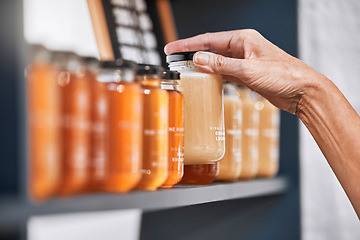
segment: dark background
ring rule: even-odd
[[[19,75],[25,71],[20,69],[19,62],[19,39],[19,34],[21,34],[21,29],[18,28],[18,20],[21,9],[16,8],[20,5],[16,1],[4,0],[0,2],[0,196],[17,194],[19,190],[18,172],[19,166],[19,156],[18,152],[19,130],[18,126],[19,122],[19,108],[21,103],[18,99]]]

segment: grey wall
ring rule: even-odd
[[[360,0],[300,0],[299,11],[299,51],[301,59],[331,79],[341,90],[356,110],[360,113]],[[351,240],[360,239],[360,228],[359,221],[350,203],[332,171],[313,139],[304,126],[300,126],[301,149],[302,221],[303,240],[339,240]]]

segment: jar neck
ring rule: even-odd
[[[176,80],[162,80],[161,83],[161,89],[168,90],[177,90],[177,86],[178,84]]]
[[[160,77],[156,75],[137,75],[136,77],[136,81],[140,83],[143,86],[160,87],[161,83]]]
[[[189,61],[183,61],[171,62],[169,65],[170,70],[175,71],[188,70],[193,69],[197,69],[197,68],[194,64],[192,60],[187,60]]]
[[[104,71],[105,70],[100,70],[100,72],[98,75],[97,80],[100,82],[134,82],[134,71],[131,69],[111,69]]]
[[[224,85],[223,83],[224,95],[227,96],[239,96],[239,94],[237,90],[236,86],[230,83],[225,83]]]
[[[242,88],[238,88],[237,90],[239,94],[242,99],[247,99],[247,98],[251,99],[250,94],[250,90],[249,90],[245,88],[241,87]]]
[[[52,54],[49,50],[48,50],[41,46],[32,46],[31,48],[32,62],[50,63],[52,59],[51,60]]]
[[[99,69],[99,62],[95,60],[87,62],[86,67],[87,70],[92,72],[97,73]]]

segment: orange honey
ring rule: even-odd
[[[107,144],[108,146],[109,160],[106,169],[105,183],[103,187],[105,191],[124,193],[133,189],[140,180],[141,176],[142,156],[141,158],[142,142],[142,97],[141,86],[134,82],[134,64],[126,61],[118,60],[116,61],[102,62],[102,69],[97,79],[105,84],[108,103],[108,126],[107,124],[108,138]]]
[[[278,109],[265,99],[261,96],[258,103],[261,108],[260,112],[259,135],[259,169],[257,175],[260,177],[270,177],[275,176],[277,172],[279,167],[279,109]]]
[[[91,121],[90,150],[89,181],[87,189],[89,191],[94,191],[101,190],[104,183],[105,179],[106,170],[108,162],[108,153],[107,149],[108,145],[108,119],[109,115],[108,111],[108,97],[106,89],[106,84],[101,82],[97,81],[96,77],[98,64],[97,64],[96,60],[90,60],[87,62],[90,67],[89,67],[86,73],[90,81],[91,97]]]
[[[204,185],[212,183],[216,178],[219,173],[219,162],[212,164],[190,165],[185,165],[184,168],[184,174],[182,179],[179,184],[203,185]]]
[[[241,171],[241,161],[242,119],[242,103],[239,95],[234,85],[230,83],[226,83],[224,86],[224,104],[225,126],[225,145],[226,149],[224,157],[220,160],[218,180],[232,181],[236,180],[240,175]]]
[[[170,188],[179,182],[183,176],[184,166],[183,158],[184,154],[184,129],[183,106],[183,95],[176,89],[177,83],[175,80],[179,80],[179,73],[174,71],[167,71],[163,78],[161,84],[161,88],[167,90],[169,95],[169,127],[168,162],[168,176],[166,182],[161,186],[164,188]]]
[[[60,116],[61,112],[60,89],[56,80],[56,76],[59,70],[49,62],[50,57],[49,53],[42,49],[40,54],[44,55],[28,67],[27,76],[28,106],[29,156],[30,175],[29,184],[29,191],[32,197],[37,200],[44,200],[52,196],[58,188],[60,182],[61,166],[61,145]]]
[[[90,176],[89,172],[90,158],[90,119],[91,115],[90,104],[90,80],[77,58],[70,58],[68,62],[68,69],[59,73],[58,78],[58,82],[62,88],[62,110],[63,146],[63,168],[61,188],[60,189],[59,194],[65,196],[73,195],[84,191],[87,186]]]
[[[259,163],[259,135],[258,131],[259,125],[259,112],[255,107],[256,102],[251,96],[250,90],[244,88],[240,88],[239,91],[241,97],[242,103],[242,163],[240,176],[239,178],[243,180],[247,180],[253,178],[257,175]]]
[[[169,95],[167,91],[160,88],[160,76],[163,70],[159,67],[147,65],[140,65],[137,71],[137,80],[142,85],[143,105],[143,146],[142,150],[143,158],[142,164],[143,164],[141,172],[142,176],[141,180],[136,189],[154,191],[166,181],[168,174],[168,127]]]

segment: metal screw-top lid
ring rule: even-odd
[[[157,75],[161,76],[163,71],[163,67],[156,65],[143,64],[139,64],[137,65],[136,74],[139,75]]]
[[[125,68],[135,69],[136,65],[136,63],[127,60],[121,59],[117,59],[113,61],[101,61],[100,65],[102,69],[103,68],[114,68],[118,69]]]
[[[197,51],[193,51],[189,52],[180,52],[171,54],[166,57],[166,62],[168,63],[180,61],[186,61],[193,60],[193,57],[196,52]]]
[[[165,80],[180,80],[180,73],[177,71],[176,71],[167,70],[163,72],[162,79]]]

